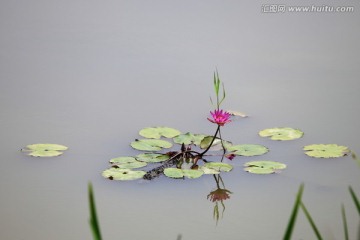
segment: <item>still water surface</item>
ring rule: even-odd
[[[79,1],[64,1],[60,3],[40,1],[1,1],[0,20],[0,104],[1,108],[0,211],[0,238],[9,240],[30,239],[91,239],[88,223],[87,182],[93,183],[101,226],[104,239],[176,239],[180,233],[183,239],[248,239],[282,239],[299,184],[305,183],[304,202],[326,239],[343,239],[340,206],[345,203],[351,239],[357,239],[359,220],[347,189],[350,184],[360,196],[360,170],[350,156],[338,159],[313,159],[303,154],[302,146],[316,143],[338,143],[360,153],[359,104],[360,100],[359,47],[360,33],[355,25],[360,19],[359,13],[310,14],[300,13],[269,14],[261,13],[261,4],[250,1],[200,1],[196,3],[189,1],[151,1],[107,1],[102,3]],[[232,192],[230,199],[224,201],[226,209],[217,225],[212,216],[214,204],[207,199],[207,195],[216,188],[213,176],[205,176],[195,180],[175,180],[162,177],[152,181],[115,182],[102,178],[101,172],[108,167],[108,160],[115,157],[137,155],[129,145],[137,136],[140,129],[150,126],[170,126],[185,132],[212,134],[216,128],[205,119],[211,109],[209,96],[212,92],[212,73],[217,68],[228,92],[224,108],[246,112],[251,117],[233,122],[222,130],[223,138],[239,144],[246,143],[261,144],[270,148],[270,152],[263,156],[250,158],[238,157],[231,163],[237,167],[231,172],[222,175],[226,188]],[[27,157],[18,150],[28,144],[41,142],[65,144],[69,149],[63,156],[47,159]],[[259,159],[278,161],[288,164],[288,168],[280,174],[263,176],[253,175],[242,171],[242,163]],[[282,126],[298,128],[305,132],[304,137],[296,141],[276,142],[261,138],[256,134],[261,129]],[[299,215],[293,239],[316,239],[303,214]],[[359,2],[352,2],[356,9],[360,9]]]

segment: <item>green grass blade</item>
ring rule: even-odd
[[[304,188],[304,184],[301,184],[298,191],[294,205],[290,219],[288,223],[287,227],[283,240],[290,240],[295,224],[298,211],[299,207],[300,207],[302,195]]]
[[[343,222],[344,232],[345,240],[349,240],[348,231],[348,229],[346,217],[345,208],[343,204],[342,205],[342,209],[341,207],[342,212],[342,216]]]
[[[93,236],[93,239],[96,240],[100,240],[102,239],[101,236],[99,224],[97,218],[95,202],[92,185],[90,182],[88,185],[89,209],[90,207],[90,217],[89,221]]]
[[[351,186],[349,186],[349,190],[355,205],[360,216],[360,204],[358,199],[356,195]]]
[[[311,226],[314,232],[317,237],[318,240],[322,240],[324,238],[322,238],[320,233],[313,220],[306,208],[304,204],[303,203],[302,201],[300,205]]]
[[[214,73],[214,90],[217,97],[218,97],[219,89],[220,84],[218,75],[217,71],[215,72]]]
[[[358,165],[360,168],[360,160],[355,153],[356,152],[351,151],[351,155],[353,159]]]

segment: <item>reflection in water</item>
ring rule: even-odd
[[[223,217],[223,214],[225,210],[225,206],[224,201],[228,199],[230,199],[230,194],[232,194],[232,192],[226,189],[223,181],[220,175],[221,174],[214,174],[213,176],[215,180],[217,189],[211,192],[207,195],[207,199],[215,203],[213,212],[213,216],[216,221],[216,225],[217,224],[220,217],[220,212],[221,212],[221,217]],[[222,208],[222,211],[220,211],[219,210],[219,202],[220,204],[220,208]]]

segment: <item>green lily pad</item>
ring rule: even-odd
[[[113,164],[121,164],[125,163],[136,162],[136,159],[133,157],[119,157],[115,158],[110,159],[110,161],[109,162]]]
[[[165,169],[164,170],[164,175],[171,178],[181,178],[186,177],[192,179],[201,177],[204,173],[203,171],[192,169],[185,169],[171,168],[167,168]]]
[[[36,157],[52,157],[60,155],[64,153],[61,151],[64,151],[68,149],[66,146],[57,144],[30,144],[32,145],[28,145],[21,151],[28,152],[29,152],[28,155]]]
[[[168,177],[175,178],[183,178],[184,176],[183,171],[181,169],[173,168],[168,168],[164,169],[164,175]]]
[[[273,161],[262,160],[264,161],[254,161],[248,162],[244,164],[244,170],[251,173],[258,174],[271,174],[279,171],[276,170],[281,170],[286,168],[286,165],[282,163]]]
[[[200,170],[204,172],[204,174],[220,174],[220,171],[210,168],[208,168],[204,166],[200,166],[199,169]]]
[[[106,178],[108,178],[112,180],[133,180],[142,178],[146,173],[145,171],[135,171],[128,169],[115,168],[111,168],[104,171],[103,170],[102,176]]]
[[[154,163],[161,162],[168,160],[170,157],[168,155],[155,153],[144,153],[136,156],[136,159],[139,161]]]
[[[222,149],[222,144],[223,144],[225,148],[229,148],[232,145],[231,142],[223,140],[221,144],[221,139],[217,138],[216,138],[212,144],[212,145],[209,150],[214,151],[218,151]],[[213,136],[207,136],[201,141],[200,146],[200,148],[205,149],[209,146],[213,138]]]
[[[203,165],[203,169],[204,168],[212,169],[219,172],[228,172],[232,170],[233,168],[233,166],[229,164],[220,162],[208,162]]]
[[[174,142],[178,144],[183,144],[190,145],[188,144],[200,145],[201,141],[206,137],[206,135],[200,134],[193,134],[189,132],[185,133],[187,134],[181,134],[173,138]]]
[[[305,154],[311,157],[320,158],[333,158],[342,157],[346,155],[350,152],[349,148],[345,146],[340,146],[336,144],[315,144],[311,145],[307,145],[302,149],[305,150]]]
[[[144,137],[147,138],[160,139],[162,135],[163,136],[167,138],[172,138],[179,135],[181,132],[175,129],[167,127],[148,127],[150,128],[145,128],[141,130],[140,130],[139,134]]]
[[[283,127],[285,128],[273,128],[265,129],[259,132],[259,135],[262,137],[270,137],[270,139],[275,140],[281,140],[283,141],[288,140],[292,140],[297,139],[302,137],[304,133],[300,130],[287,127]]]
[[[142,140],[137,140],[131,143],[131,145],[134,149],[146,151],[158,151],[162,149],[163,148],[168,148],[172,147],[172,144],[169,142],[163,140],[155,139],[140,139]]]
[[[246,171],[254,174],[271,174],[275,173],[275,170],[270,168],[253,167],[248,167],[243,169]]]
[[[136,162],[132,162],[117,164],[116,164],[112,166],[116,168],[127,169],[140,168],[146,166],[147,164],[146,162],[134,161]]]
[[[139,161],[133,157],[117,157],[119,158],[114,158],[110,160],[110,164],[111,163],[115,165],[113,167],[125,169],[130,169],[143,167],[147,165],[147,164],[148,163]]]
[[[227,148],[228,151],[234,151],[233,153],[237,155],[246,156],[255,156],[262,155],[268,152],[270,150],[264,146],[260,145],[252,144],[242,144],[240,145],[234,145]]]

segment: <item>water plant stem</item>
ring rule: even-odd
[[[223,150],[223,155],[221,161],[221,163],[223,159],[226,152],[226,149],[223,142],[221,134],[221,130],[219,128],[219,138],[220,136],[221,143]]]
[[[203,152],[199,154],[199,158],[202,158],[205,153],[209,151],[209,150],[216,138],[216,137],[220,130],[220,125],[218,125],[217,129],[214,135],[212,140],[209,145]]]

